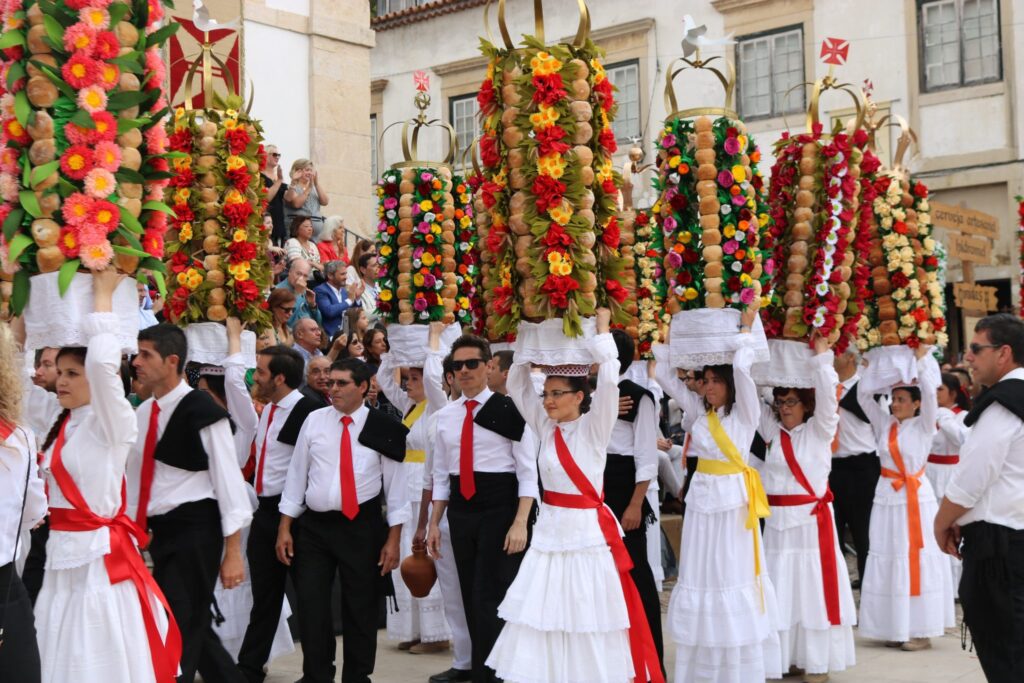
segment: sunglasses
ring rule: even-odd
[[[328,379],[326,383],[327,387],[334,387],[332,386],[344,387],[354,383],[352,380],[338,380]]]
[[[294,306],[290,307],[280,307],[281,310],[285,312],[290,314],[291,313],[295,310]]]
[[[570,390],[553,390],[549,391],[544,391],[539,394],[541,400],[546,400],[547,398],[551,398],[558,399],[565,395],[577,393],[576,391]]]
[[[969,346],[970,352],[974,355],[979,355],[983,349],[989,348],[994,349],[1001,348],[1002,345],[986,344],[971,343]]]
[[[775,399],[773,403],[775,407],[783,407],[783,406],[791,408],[801,404],[801,400],[798,398],[792,398],[788,399]]]
[[[464,368],[471,370],[476,370],[484,361],[481,359],[467,359],[469,360],[451,361],[452,370],[456,372],[460,371]]]

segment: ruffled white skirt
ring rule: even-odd
[[[902,642],[915,638],[942,636],[945,628],[955,627],[955,610],[950,565],[945,556],[939,549],[931,531],[938,506],[930,496],[921,496],[920,513],[924,546],[920,554],[920,596],[910,597],[908,521],[905,497],[901,495],[902,504],[891,498],[881,501],[877,496],[872,509],[869,530],[870,549],[862,584],[859,621],[859,631],[862,636],[880,640]],[[888,481],[883,479],[878,484],[888,486]]]
[[[509,683],[629,683],[634,676],[628,635],[629,619],[618,573],[610,550],[601,535],[596,510],[570,510],[542,505],[534,533],[534,541],[527,551],[517,575],[499,608],[499,616],[506,622],[486,663],[497,672],[498,677]],[[590,527],[587,533],[575,536],[563,533],[567,528]],[[581,538],[590,540],[585,547],[576,547]]]
[[[671,596],[667,618],[668,632],[676,644],[675,683],[748,683],[781,676],[778,632],[775,625],[776,599],[774,588],[768,575],[762,548],[760,585],[755,577],[752,533],[745,526],[747,506],[711,511],[690,504],[694,494],[691,487],[682,536],[679,578]]]
[[[443,598],[439,582],[435,584],[426,598],[414,598],[403,580],[399,569],[395,569],[392,573],[398,612],[387,611],[387,634],[389,639],[404,642],[419,640],[423,642],[442,642],[451,640],[451,633],[445,616]],[[419,513],[420,501],[410,501],[411,513],[411,522],[403,524],[400,539],[400,556],[402,561],[412,554],[412,542]],[[422,464],[411,463],[418,466],[417,481],[422,481]]]
[[[775,590],[778,608],[777,619],[781,657],[778,667],[785,674],[793,665],[810,673],[824,673],[841,671],[855,664],[855,649],[853,627],[856,622],[856,609],[848,575],[835,531],[832,540],[837,561],[838,593],[841,625],[833,626],[829,623],[825,603],[817,524],[806,524],[784,529],[773,528],[769,522],[764,533],[765,551],[769,575]]]
[[[929,462],[926,466],[926,474],[935,492],[936,499],[941,500],[952,477],[955,469],[955,465],[938,464]],[[944,555],[950,564],[953,596],[958,597],[958,587],[962,572],[962,562],[951,555]]]
[[[153,665],[138,594],[133,583],[127,580],[111,586],[102,556],[82,566],[64,569],[47,569],[34,611],[42,668],[42,683],[147,683],[155,680]],[[151,593],[150,598],[162,638],[166,635],[167,619],[162,606]]]

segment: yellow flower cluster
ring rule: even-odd
[[[190,290],[194,290],[204,282],[204,275],[194,268],[190,268],[185,271],[178,273],[177,278],[178,285],[185,287]]]
[[[246,261],[236,264],[232,264],[228,266],[229,273],[238,281],[244,281],[249,279],[250,263],[251,262]]]
[[[536,132],[552,126],[556,124],[559,119],[559,112],[554,108],[540,103],[538,108],[538,112],[530,115],[530,122]]]
[[[537,167],[540,174],[546,175],[559,180],[564,174],[566,166],[566,161],[558,152],[553,152],[538,158]]]
[[[552,251],[547,257],[549,268],[549,272],[554,275],[567,276],[572,273],[573,265],[571,260],[568,256],[556,251]]]
[[[531,59],[530,64],[533,74],[540,76],[548,75],[559,72],[563,66],[562,62],[546,51],[541,51]]]

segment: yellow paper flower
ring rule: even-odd
[[[413,284],[418,287],[422,287],[424,283],[424,276],[420,273],[416,273],[413,277]]]
[[[542,104],[539,107],[538,112],[531,115],[530,120],[531,124],[535,130],[542,130],[555,124],[559,118],[559,113],[555,108]]]
[[[232,171],[246,167],[245,161],[240,157],[236,155],[229,155],[226,160],[226,164],[227,170]]]
[[[225,195],[225,203],[230,204],[236,204],[245,203],[246,201],[245,197],[235,188],[229,189]]]
[[[175,190],[174,197],[174,203],[179,204],[186,203],[189,198],[191,193],[189,188],[180,188]]]
[[[427,211],[431,211],[433,208],[433,202],[430,200],[422,200],[419,205],[421,210],[426,212]]]
[[[552,152],[539,158],[537,163],[538,173],[549,176],[555,179],[561,178],[564,174],[566,163],[565,159],[557,152]]]
[[[697,298],[698,294],[697,289],[690,287],[685,290],[684,295],[687,300],[693,300]]]
[[[424,265],[429,267],[434,265],[436,260],[433,254],[429,252],[424,252],[421,257],[422,262]]]
[[[566,202],[561,203],[563,204],[548,209],[548,216],[557,223],[563,226],[567,224],[571,218],[574,212],[572,206]]]
[[[730,238],[734,237],[736,233],[736,229],[733,225],[729,224],[724,227],[722,232],[725,237]]]
[[[246,231],[242,229],[237,229],[233,234],[233,241],[237,243],[246,241],[247,236]]]
[[[732,174],[736,182],[741,183],[746,180],[746,172],[745,168],[741,165],[738,164],[733,166],[732,170]]]
[[[383,245],[379,250],[379,254],[383,257],[387,257],[391,255],[393,251],[391,245]]]
[[[563,65],[561,61],[556,58],[546,51],[540,51],[531,60],[530,65],[534,75],[544,76],[560,71]]]
[[[554,264],[562,260],[562,253],[557,251],[552,251],[547,255],[547,259],[549,264]]]
[[[392,291],[388,289],[382,289],[379,293],[379,297],[381,301],[390,301],[393,296]]]
[[[179,242],[187,242],[191,240],[193,236],[193,233],[191,223],[186,222],[182,224],[179,233]]]
[[[185,171],[191,168],[192,159],[189,155],[184,157],[174,158],[172,164],[175,170],[180,173]]]

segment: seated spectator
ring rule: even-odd
[[[318,238],[317,248],[320,254],[322,263],[326,264],[332,261],[342,261],[344,266],[348,266],[348,254],[345,248],[345,238],[346,230],[343,218],[337,215],[328,217],[325,221],[324,227]]]
[[[361,337],[355,334],[350,334],[346,344],[340,355],[340,359],[349,358],[354,358],[365,361],[364,346]]]
[[[289,346],[295,342],[288,323],[294,313],[296,302],[295,294],[289,289],[277,287],[271,290],[268,300],[268,306],[271,316],[271,326],[263,332],[257,342],[257,349],[279,344]]]
[[[362,281],[357,270],[357,265],[359,260],[364,254],[369,253],[376,255],[376,250],[375,243],[366,239],[361,239],[356,242],[350,256],[346,276],[346,283],[351,285]]]
[[[293,347],[302,356],[304,361],[308,363],[311,358],[318,357],[323,355],[320,346],[322,339],[322,332],[320,327],[315,320],[308,318],[304,318],[297,321],[294,327],[294,343]]]
[[[379,274],[379,267],[376,253],[365,253],[360,258],[357,264],[357,268],[363,287],[361,297],[362,307],[365,312],[371,325],[375,324],[379,317],[377,309],[377,300],[379,292],[377,281]]]
[[[329,396],[327,383],[329,378],[329,371],[332,360],[325,356],[317,356],[309,359],[306,364],[306,371],[305,384],[300,390],[304,395],[317,401],[324,407],[332,404]]]
[[[307,286],[311,270],[309,262],[304,259],[297,259],[290,263],[287,279],[278,284],[275,288],[287,289],[293,292],[295,296],[295,307],[288,322],[289,328],[294,328],[295,323],[302,318],[312,318],[321,326],[322,318],[317,305],[314,291]]]
[[[328,335],[333,337],[342,326],[344,314],[350,307],[361,305],[358,296],[354,296],[351,288],[346,290],[344,282],[345,278],[345,266],[340,260],[333,260],[326,263],[324,271],[326,281],[314,289],[317,307],[321,314],[324,328]]]
[[[292,220],[290,227],[290,237],[285,244],[285,249],[288,265],[298,259],[304,259],[309,262],[313,269],[322,270],[322,266],[320,252],[313,240],[314,229],[310,216],[296,215]]]
[[[359,306],[355,306],[348,309],[345,314],[344,331],[351,336],[357,336],[361,341],[369,327],[369,320],[364,310]]]
[[[390,351],[386,330],[379,328],[368,329],[363,338],[364,351],[366,358],[366,362],[374,368],[379,368],[381,355]]]

